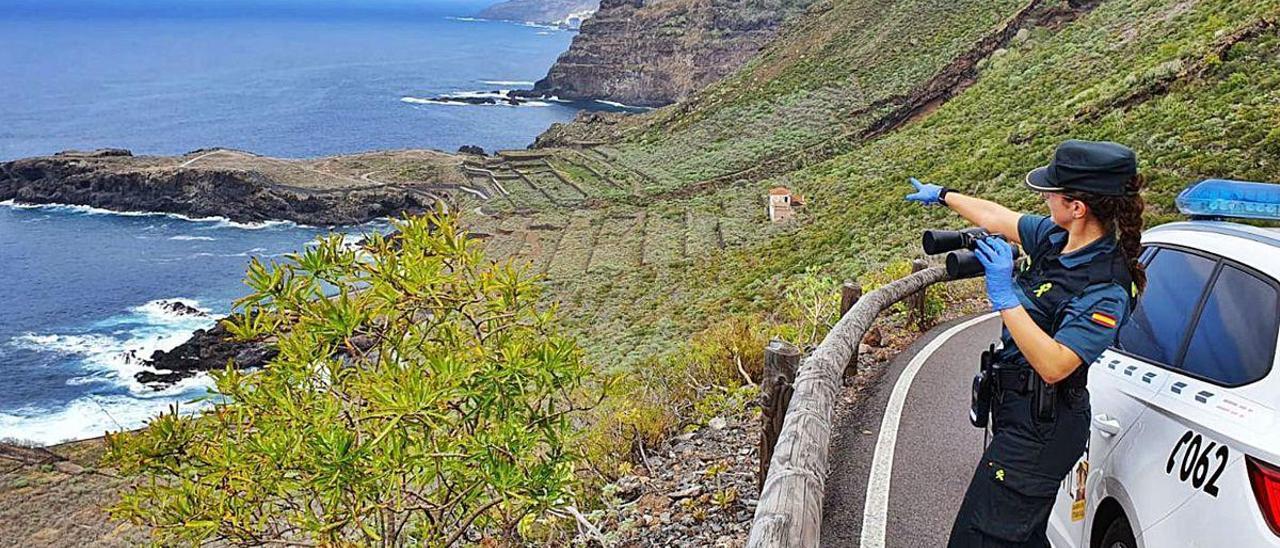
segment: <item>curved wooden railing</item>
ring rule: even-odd
[[[747,544],[748,548],[817,547],[819,542],[834,407],[846,366],[855,358],[858,345],[878,315],[896,302],[921,293],[927,286],[947,280],[945,267],[932,267],[923,269],[862,296],[835,325],[817,348],[798,369],[789,404],[771,456]]]

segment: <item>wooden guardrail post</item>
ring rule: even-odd
[[[762,489],[772,457],[773,449],[783,425],[786,411],[790,403],[795,377],[800,361],[801,353],[798,347],[787,342],[775,339],[766,346],[764,372],[761,385],[762,397],[762,428],[758,453],[760,460],[757,481],[758,489]]]
[[[908,302],[909,307],[908,318],[908,324],[914,324],[920,331],[924,331],[926,319],[926,294],[927,288],[924,288],[910,296]],[[928,264],[924,260],[916,259],[911,262],[913,274],[928,268]]]
[[[840,318],[847,314],[862,296],[862,289],[860,284],[856,280],[843,283],[841,290],[841,295]],[[858,348],[855,344],[852,355],[843,372],[843,379],[847,381],[857,375]]]

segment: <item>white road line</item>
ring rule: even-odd
[[[883,416],[867,487],[861,530],[861,548],[883,548],[885,543],[890,484],[897,434],[901,416],[908,392],[916,374],[926,361],[953,336],[978,324],[995,317],[997,313],[988,313],[955,326],[937,336],[912,358],[896,382]]]

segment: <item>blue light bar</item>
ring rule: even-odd
[[[1280,221],[1280,185],[1276,184],[1218,179],[1208,179],[1193,185],[1181,192],[1176,199],[1177,206],[1182,213],[1193,217],[1230,218],[1242,218]]]

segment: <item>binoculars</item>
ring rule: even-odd
[[[959,231],[927,230],[923,232],[922,246],[925,253],[931,255],[947,253],[945,262],[948,275],[951,279],[961,279],[984,275],[984,268],[974,253],[978,240],[989,238],[996,238],[1004,240],[1003,236],[991,234],[983,228],[971,228]],[[1018,259],[1018,248],[1014,246],[1014,259]]]

